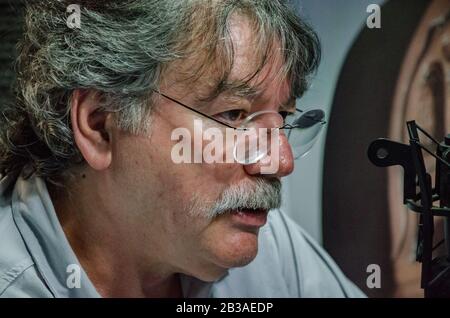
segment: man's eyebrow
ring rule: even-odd
[[[249,84],[240,82],[232,82],[230,83],[226,83],[225,86],[224,92],[230,93],[232,95],[248,99],[253,99],[257,97],[262,94],[262,90],[256,87],[250,86]]]
[[[225,84],[229,86],[223,91],[231,94],[229,95],[245,98],[251,101],[263,95],[263,90],[257,87],[250,86],[248,83],[240,81],[230,82]],[[293,95],[289,95],[279,104],[279,108],[285,110],[290,111],[294,111],[296,107],[296,101],[297,97]]]
[[[198,99],[201,102],[207,102],[213,100],[221,95],[237,97],[246,99],[251,101],[261,95],[262,90],[257,87],[251,86],[247,82],[236,80],[232,81],[223,81],[218,84],[207,96],[199,96]]]
[[[247,82],[239,80],[234,80],[232,81],[225,81],[219,84],[212,93],[207,96],[200,97],[198,100],[201,102],[205,102],[210,101],[216,98],[221,95],[223,95],[242,98],[252,102],[258,98],[262,97],[264,91],[260,88],[256,86],[252,86]],[[296,106],[295,103],[297,97],[290,94],[287,98],[282,101],[279,105],[280,109],[289,111],[294,110]]]

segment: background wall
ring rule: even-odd
[[[0,106],[6,102],[10,102],[12,98],[11,94],[10,85],[14,78],[13,63],[16,53],[15,48],[17,40],[21,32],[21,23],[18,22],[21,15],[18,11],[17,7],[12,5],[10,0],[0,0]]]
[[[322,43],[323,53],[322,60],[317,75],[313,80],[311,88],[302,99],[297,102],[298,107],[307,106],[322,106],[329,116],[337,82],[340,71],[348,51],[362,28],[366,26],[366,21],[370,13],[365,12],[369,4],[383,4],[386,0],[291,0],[301,15],[311,24],[318,34]],[[307,156],[296,161],[296,168],[293,174],[284,181],[285,201],[285,211],[318,241],[322,243],[322,173],[326,132],[325,131]]]
[[[366,148],[376,138],[387,137],[404,143],[408,142],[405,126],[407,120],[416,120],[439,140],[447,133],[450,117],[449,86],[445,80],[450,64],[450,2],[446,0],[390,0],[376,3],[381,5],[381,29],[368,29],[365,24],[368,14],[365,8],[374,1],[304,1],[294,3],[300,12],[315,28],[323,43],[323,61],[309,93],[297,105],[323,106],[329,114],[327,130],[310,156],[298,162],[296,172],[286,182],[286,208],[295,220],[322,243],[347,276],[370,296],[385,297],[419,297],[424,295],[420,288],[420,264],[414,261],[417,244],[417,215],[411,213],[403,206],[403,173],[400,168],[380,169],[369,162]],[[375,289],[367,287],[368,267],[376,264],[381,270],[381,287]],[[425,159],[429,173],[434,172],[434,161]]]

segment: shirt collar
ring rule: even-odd
[[[26,181],[21,174],[17,179],[12,196],[12,204],[13,216],[18,228],[42,278],[53,295],[57,297],[84,298],[101,297],[82,268],[65,235],[58,219],[44,180],[33,175]],[[77,279],[74,275],[80,275],[80,285],[76,285]],[[76,283],[71,285],[70,281]]]

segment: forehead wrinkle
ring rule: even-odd
[[[207,102],[213,100],[219,96],[222,95],[245,98],[250,101],[261,98],[261,97],[268,88],[272,86],[278,86],[281,88],[286,79],[280,80],[280,73],[276,71],[280,67],[279,64],[284,62],[276,59],[267,59],[265,64],[262,68],[252,71],[253,75],[252,76],[245,74],[238,78],[238,74],[228,74],[227,78],[222,79],[217,81],[215,85],[211,85],[209,89],[203,90],[203,95],[199,89],[197,96],[199,101]],[[286,99],[286,103],[291,99],[291,95]]]

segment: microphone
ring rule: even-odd
[[[443,142],[439,142],[414,121],[408,121],[407,126],[409,137],[409,145],[382,138],[377,139],[370,144],[367,153],[369,159],[375,166],[384,167],[396,165],[402,166],[404,170],[404,180],[403,203],[412,211],[420,214],[418,229],[416,260],[422,263],[421,274],[421,286],[424,290],[425,298],[436,297],[450,297],[450,163],[450,133],[445,137]],[[431,175],[426,171],[424,159],[424,151],[436,159],[435,184],[433,188]],[[435,231],[435,220],[437,216],[444,218],[444,239],[433,246]],[[419,132],[430,140],[436,147],[436,151],[431,150],[421,142]],[[444,252],[439,255],[437,248],[445,242]],[[433,203],[439,201],[439,206],[435,206]]]

